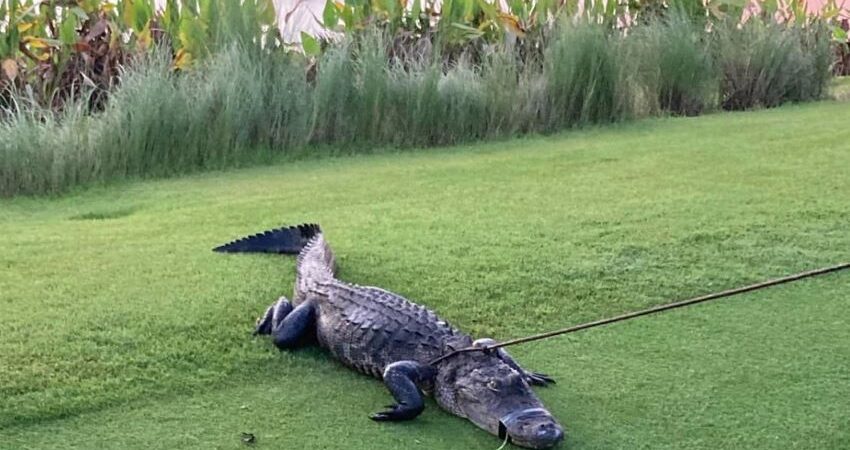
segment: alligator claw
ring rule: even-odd
[[[271,305],[273,306],[268,307],[264,315],[257,319],[255,329],[253,333],[254,336],[261,335],[266,335],[271,334],[272,330],[272,325],[273,313],[275,305]]]
[[[389,412],[379,412],[381,413],[376,413],[370,416],[370,419],[374,421],[387,421],[391,420]]]
[[[263,315],[257,319],[255,329],[253,333],[254,336],[261,335],[271,335],[274,331],[293,310],[291,303],[284,297],[281,297],[274,303],[268,307]]]
[[[538,386],[545,386],[549,383],[556,384],[555,380],[547,375],[542,373],[532,372],[525,372],[526,379],[530,384]]]
[[[387,405],[388,410],[376,413],[370,416],[370,419],[377,421],[399,421],[410,420],[416,417],[420,412],[415,409],[408,408],[403,405]]]

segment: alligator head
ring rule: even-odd
[[[461,353],[440,363],[434,386],[435,399],[446,409],[473,422],[478,426],[502,439],[509,438],[513,444],[534,449],[546,449],[556,445],[564,438],[563,430],[555,418],[548,412],[520,373],[495,355],[481,352]]]

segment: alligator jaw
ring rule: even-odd
[[[501,440],[509,439],[513,444],[524,447],[536,449],[546,449],[554,447],[563,440],[564,434],[560,426],[546,409],[539,408],[529,408],[512,412],[500,418],[498,425],[498,435]]]

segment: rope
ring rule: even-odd
[[[506,432],[504,441],[501,445],[497,450],[503,450],[507,444],[509,439],[509,436]]]
[[[544,339],[626,320],[709,301],[799,280],[806,278],[838,271],[850,268],[850,262],[844,263],[794,274],[761,282],[680,301],[665,304],[613,317],[577,325],[562,329],[514,339],[491,345],[479,347],[468,347],[450,352],[431,361],[428,365],[434,365],[457,354],[478,351],[485,352],[504,347]]]

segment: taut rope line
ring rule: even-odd
[[[514,339],[483,347],[469,347],[453,351],[430,361],[429,365],[433,365],[457,354],[475,351],[488,351],[503,347],[549,338],[582,330],[635,318],[695,304],[757,290],[806,278],[838,271],[850,268],[850,261],[840,264],[802,272],[749,285],[713,293],[689,299],[665,304],[613,317],[577,325],[562,329]]]

